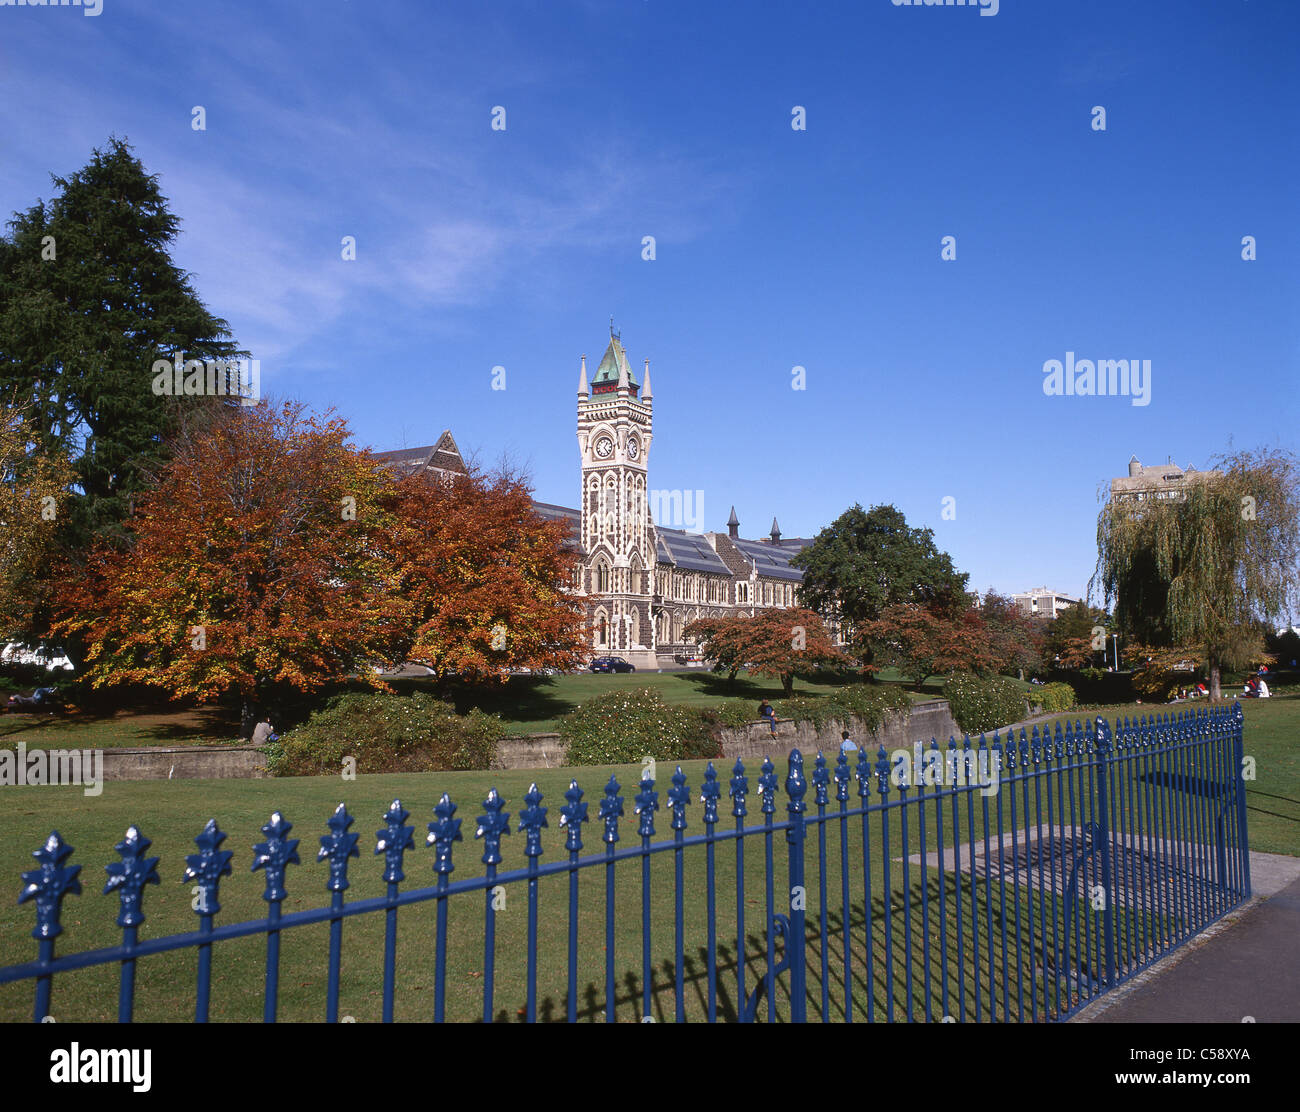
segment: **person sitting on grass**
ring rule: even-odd
[[[269,715],[263,713],[254,731],[252,737],[252,743],[259,746],[264,745],[271,741],[279,740],[272,726]]]
[[[768,722],[773,737],[776,737],[776,725],[779,721],[774,710],[765,698],[760,703],[758,710],[759,715]]]
[[[842,738],[840,748],[840,752],[847,755],[857,751],[858,746],[851,740],[849,731],[846,729],[842,731]]]

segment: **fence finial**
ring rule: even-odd
[[[886,797],[889,791],[890,775],[890,764],[886,750],[882,744],[878,749],[875,771],[877,782],[877,789],[882,798]]]
[[[761,798],[761,811],[765,814],[772,814],[775,810],[775,793],[778,787],[778,779],[775,773],[775,768],[770,759],[765,757],[758,781]]]
[[[539,806],[543,797],[535,782],[531,785],[524,799],[525,807],[520,811],[518,831],[525,833],[525,855],[529,857],[537,857],[542,854],[541,829],[548,827],[546,816],[549,808]]]
[[[220,877],[232,875],[232,851],[219,849],[221,844],[227,836],[217,825],[215,819],[209,819],[200,834],[193,840],[201,852],[186,856],[187,865],[182,879],[186,881],[193,881],[200,890],[193,906],[199,916],[214,915],[221,909],[217,899]]]
[[[676,830],[684,830],[687,825],[685,810],[689,802],[689,791],[685,775],[679,764],[672,777],[673,786],[668,793],[669,805],[672,811],[670,828]]]
[[[489,792],[483,804],[486,813],[477,819],[476,838],[484,839],[484,851],[481,862],[488,865],[500,864],[503,859],[500,852],[501,837],[509,834],[509,813],[502,810],[505,803],[494,786]]]
[[[52,939],[63,932],[59,920],[62,900],[67,893],[81,894],[81,885],[77,878],[82,866],[65,866],[64,861],[73,853],[73,847],[67,845],[57,830],[52,832],[40,849],[31,854],[39,863],[39,868],[22,874],[22,879],[26,884],[19,897],[19,904],[32,898],[36,900],[36,924],[31,937],[39,939]]]
[[[328,860],[330,873],[326,890],[341,892],[349,887],[347,876],[348,857],[359,857],[359,834],[348,832],[354,820],[347,812],[344,803],[340,802],[328,821],[330,833],[321,836],[317,860]]]
[[[711,760],[705,771],[701,797],[701,801],[704,806],[703,822],[710,827],[718,822],[718,805],[721,792],[721,786],[717,779],[717,773]]]
[[[841,750],[837,758],[834,774],[834,778],[836,785],[836,800],[845,803],[849,798],[849,785],[852,778],[852,774],[845,751]]]
[[[1098,753],[1106,753],[1110,751],[1111,745],[1111,728],[1105,717],[1097,716],[1095,727],[1095,745]]]
[[[583,847],[581,836],[581,828],[583,823],[588,821],[588,804],[582,800],[583,792],[575,780],[571,780],[569,788],[565,793],[567,803],[561,810],[560,825],[566,829],[566,850],[573,852],[580,851]]]
[[[403,807],[399,799],[394,799],[382,818],[386,826],[375,833],[377,842],[374,854],[385,854],[385,868],[383,879],[388,883],[398,883],[404,879],[403,860],[405,851],[413,846],[413,828],[404,824],[410,813]]]
[[[744,767],[742,761],[737,757],[730,782],[729,794],[733,801],[732,811],[733,817],[744,818],[747,814],[747,796],[749,788],[748,779],[744,774]]]
[[[806,810],[807,783],[804,775],[802,752],[797,748],[793,748],[789,754],[788,771],[785,788],[788,797],[787,810],[791,817],[795,818]]]
[[[261,829],[267,840],[254,846],[254,861],[251,872],[264,868],[266,875],[266,887],[262,898],[268,902],[281,902],[287,895],[284,883],[288,863],[301,863],[296,850],[300,840],[285,837],[293,827],[277,810]]]
[[[143,889],[146,884],[160,884],[156,869],[159,857],[141,857],[153,843],[132,824],[127,830],[123,839],[114,847],[123,860],[105,865],[108,878],[103,894],[119,889],[120,909],[117,924],[123,927],[137,927],[145,918],[142,908]]]
[[[435,807],[435,820],[427,824],[428,834],[425,843],[433,846],[435,851],[434,871],[439,874],[450,874],[454,869],[452,858],[454,842],[462,841],[461,826],[462,820],[454,817],[457,807],[450,799],[449,794],[444,793]]]
[[[623,798],[618,794],[620,787],[615,777],[612,775],[604,790],[604,796],[601,801],[598,816],[604,823],[603,841],[611,845],[619,841],[618,820],[624,815]]]
[[[828,787],[830,780],[830,774],[823,753],[819,751],[816,759],[812,782],[814,787],[815,797],[814,801],[819,806],[826,805],[829,801]]]
[[[640,816],[638,831],[640,837],[649,837],[655,835],[654,814],[659,808],[659,793],[653,790],[654,780],[647,775],[639,782],[640,791],[635,798],[636,806],[634,813]]]

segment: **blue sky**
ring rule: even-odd
[[[1293,1],[1002,0],[992,18],[973,8],[896,7],[888,0],[803,5],[604,0],[493,4],[103,0],[103,10],[0,7],[0,209],[24,209],[113,135],[127,137],[184,222],[174,254],[206,301],[262,363],[262,392],[339,410],[361,443],[382,449],[430,443],[445,426],[486,465],[505,455],[529,469],[538,499],[573,505],[579,480],[574,405],[580,354],[599,360],[613,315],[635,367],[650,358],[656,399],[651,488],[703,490],[704,528],[721,529],[734,502],[746,535],[764,535],[774,514],[787,535],[811,535],[852,504],[895,503],[913,524],[929,526],[976,588],[1084,590],[1094,564],[1098,488],[1137,457],[1200,466],[1229,447],[1296,446],[1300,196],[1293,119],[1299,94],[1300,6]],[[1076,358],[1151,360],[1150,399],[1044,395],[1044,362]],[[942,236],[956,237],[956,261],[940,259]],[[1256,237],[1258,259],[1241,260],[1245,235]],[[340,258],[347,235],[357,237],[357,260]],[[506,368],[506,390],[492,390],[492,367]],[[191,128],[193,106],[206,109],[206,131]],[[642,260],[642,237],[655,236],[656,259]],[[791,129],[793,107],[806,109],[806,131]],[[506,108],[505,131],[490,128],[496,105]],[[1106,108],[1106,131],[1092,129],[1095,105]],[[805,390],[792,390],[794,366],[806,368]]]

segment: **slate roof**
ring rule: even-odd
[[[575,548],[580,545],[580,514],[579,510],[547,503],[532,501],[532,509],[546,520],[565,520],[568,525],[567,544]]]
[[[775,545],[770,542],[731,538],[731,543],[750,561],[755,565],[759,575],[801,583],[803,575],[802,570],[789,566],[789,559],[793,556],[808,542],[800,540],[797,548],[793,542],[784,541]]]
[[[713,573],[731,577],[731,572],[710,545],[705,537],[680,530],[657,527],[658,546],[657,557],[660,562],[670,563],[682,569]]]

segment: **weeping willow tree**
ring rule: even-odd
[[[1217,474],[1201,473],[1178,499],[1109,500],[1098,518],[1098,562],[1090,589],[1099,586],[1128,636],[1152,646],[1202,645],[1209,672],[1211,698],[1220,698],[1222,668],[1244,668],[1261,653],[1264,630],[1295,613],[1300,572],[1300,466],[1292,453],[1268,448],[1223,456],[1213,461]]]

